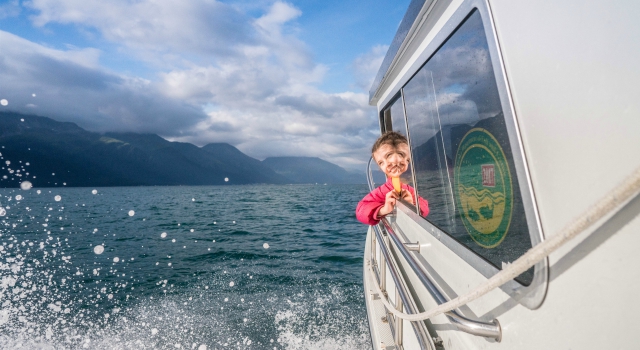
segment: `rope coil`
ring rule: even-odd
[[[634,197],[640,190],[640,167],[612,191],[568,225],[557,234],[530,249],[526,253],[493,276],[466,294],[457,297],[430,310],[415,314],[409,314],[396,310],[386,299],[382,291],[374,280],[373,284],[383,303],[392,314],[408,321],[420,321],[434,317],[446,312],[456,309],[481,297],[499,287],[518,276],[555,251],[566,243],[610,213],[625,201]],[[373,274],[372,264],[368,263],[368,271]]]

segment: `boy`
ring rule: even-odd
[[[402,135],[396,132],[391,131],[383,134],[374,144],[372,148],[372,156],[380,168],[388,178],[386,183],[375,189],[362,199],[358,204],[356,211],[356,216],[358,220],[365,224],[374,225],[378,223],[382,217],[392,212],[396,204],[396,200],[401,198],[406,201],[415,205],[415,192],[413,188],[405,184],[401,184],[402,190],[400,194],[395,191],[392,182],[392,177],[398,177],[408,169],[410,158],[409,148],[407,139]],[[420,209],[423,217],[429,214],[429,210],[427,201],[419,197]]]

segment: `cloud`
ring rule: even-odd
[[[381,65],[385,55],[388,49],[388,45],[376,45],[368,52],[356,58],[352,64],[352,68],[356,81],[356,87],[368,92],[372,85],[376,75]]]
[[[50,24],[74,25],[85,31],[94,31],[132,57],[155,70],[156,75],[147,79],[106,70],[99,66],[101,51],[93,48],[81,49],[53,50],[13,36],[14,48],[0,54],[4,61],[12,66],[0,73],[0,78],[17,82],[11,94],[12,106],[37,105],[28,110],[61,120],[78,122],[80,126],[99,131],[114,130],[158,133],[165,138],[203,145],[212,142],[229,142],[248,154],[260,159],[270,156],[316,156],[349,167],[359,166],[366,161],[378,128],[375,109],[368,106],[367,94],[358,92],[326,93],[317,88],[329,68],[316,62],[307,45],[300,38],[296,21],[303,13],[290,3],[277,1],[250,16],[239,7],[213,0],[179,2],[143,0],[134,1],[32,0],[24,3],[34,14],[31,19],[35,26],[46,27]],[[358,86],[370,84],[387,47],[376,46],[368,53],[357,58],[352,65]],[[31,91],[38,91],[37,102],[31,99]]]
[[[233,55],[240,44],[250,44],[254,42],[249,18],[230,5],[217,1],[206,0],[194,1],[154,1],[148,0],[136,1],[122,0],[100,1],[68,0],[30,0],[24,4],[37,13],[31,18],[34,25],[42,27],[50,23],[75,24],[96,29],[108,40],[126,47],[139,53],[146,53],[148,59],[153,52],[170,54],[184,52],[203,54]],[[229,45],[230,41],[236,45]]]
[[[166,96],[152,83],[138,78],[115,74],[99,67],[97,63],[99,54],[98,50],[90,49],[61,51],[41,46],[6,32],[0,31],[0,40],[4,47],[0,54],[0,95],[9,101],[8,109],[25,113],[34,113],[61,120],[75,122],[82,126],[95,131],[124,131],[151,132],[169,135],[179,135],[176,131],[196,123],[207,116],[200,108]]]

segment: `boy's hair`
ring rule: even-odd
[[[408,145],[408,141],[406,137],[398,132],[392,131],[387,131],[378,138],[375,142],[372,148],[372,153],[374,153],[383,145],[387,144],[395,148],[400,144],[404,143]]]

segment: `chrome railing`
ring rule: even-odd
[[[430,278],[423,270],[420,265],[399,238],[386,219],[382,219],[381,222],[388,235],[396,248],[405,259],[423,285],[439,305],[448,301],[447,299]],[[499,342],[502,334],[501,327],[497,319],[495,319],[491,322],[485,322],[472,320],[461,315],[455,310],[453,310],[445,313],[449,320],[460,330],[474,335],[492,338]]]
[[[390,253],[382,233],[378,226],[373,226],[376,238],[385,262],[396,288],[396,298],[395,305],[397,310],[403,312],[403,308],[406,308],[406,312],[410,314],[418,313],[418,309],[400,274],[393,258]],[[413,321],[411,324],[421,349],[424,350],[435,350],[435,346],[431,339],[423,321]],[[403,346],[403,320],[396,317],[391,328],[396,346]],[[386,319],[391,320],[390,314],[388,314]]]
[[[373,157],[371,157],[368,163],[367,168],[367,173],[366,171],[368,186],[370,191],[373,191],[375,185],[374,184],[372,172],[371,167],[371,162],[373,161]]]
[[[442,304],[448,301],[444,295],[432,281],[406,247],[412,243],[403,243],[399,238],[386,219],[382,219],[381,222],[382,227],[387,233],[396,248],[405,259],[423,285],[434,299],[438,305]],[[485,322],[472,320],[461,315],[455,310],[444,313],[452,324],[462,331],[474,335],[492,338],[499,342],[502,336],[502,330],[497,318],[490,322]],[[400,274],[391,272],[391,266],[395,266],[395,261],[386,249],[380,230],[380,224],[373,226],[376,233],[383,256],[386,263],[380,266],[381,272],[387,264],[390,269],[391,274],[397,286],[401,285],[405,288],[404,282]],[[370,158],[367,167],[367,180],[370,191],[374,190],[374,183],[371,168],[371,164],[374,158]],[[380,277],[380,286],[384,291],[384,275]],[[417,313],[419,309],[415,308],[410,310],[407,308],[408,313]],[[376,260],[374,246],[372,243],[372,259]],[[400,282],[395,281],[396,276]]]

